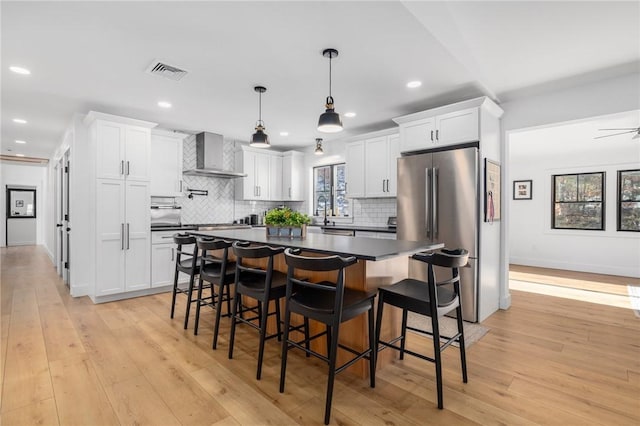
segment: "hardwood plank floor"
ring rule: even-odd
[[[291,351],[285,393],[279,394],[280,348],[276,340],[267,341],[262,381],[255,381],[258,334],[240,325],[233,360],[227,358],[229,321],[223,318],[217,351],[211,350],[213,312],[203,309],[199,336],[182,329],[184,300],[180,297],[175,320],[169,318],[170,293],[98,305],[85,298],[71,299],[42,247],[15,247],[0,249],[2,277],[0,294],[2,391],[0,423],[4,425],[62,424],[103,425],[131,424],[146,425],[251,425],[322,424],[326,381],[326,365]],[[332,423],[347,425],[514,424],[525,425],[640,425],[640,321],[631,310],[531,293],[512,291],[512,308],[497,312],[484,322],[491,332],[467,350],[470,383],[462,383],[457,348],[444,351],[444,410],[437,410],[433,364],[411,357],[395,362],[378,372],[376,389],[371,389],[366,381],[345,373],[338,376],[335,387]],[[626,278],[575,274],[557,277],[566,284],[570,279],[588,287],[599,281],[612,286],[630,282]],[[408,346],[429,351],[430,341],[411,333]],[[527,269],[528,278],[537,273]]]

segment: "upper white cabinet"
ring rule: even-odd
[[[283,201],[304,201],[304,177],[303,173],[304,167],[304,154],[296,151],[287,151],[282,154],[283,163],[282,164],[282,197]]]
[[[439,147],[480,141],[482,120],[481,113],[486,110],[494,116],[501,114],[499,107],[488,98],[482,97],[405,116],[393,119],[400,126],[400,153],[423,150]]]
[[[346,144],[347,184],[347,196],[351,198],[371,198],[394,197],[397,192],[397,159],[399,155],[399,137],[397,133],[378,135],[370,134],[368,139],[352,142]],[[387,133],[390,131],[382,131]]]
[[[151,132],[151,196],[177,197],[183,195],[183,182],[182,178],[183,164],[183,142],[187,135],[185,134],[154,129]]]
[[[303,200],[303,170],[304,158],[303,154],[295,151],[281,152],[253,148],[242,145],[237,151],[235,157],[235,170],[248,174],[245,178],[236,179],[236,198],[242,200],[286,201]]]
[[[397,159],[399,156],[399,146],[398,142],[399,136],[395,134],[365,140],[365,193],[366,197],[395,197],[397,192]]]
[[[123,179],[146,181],[150,181],[150,128],[101,120],[96,120],[94,132],[96,139],[97,160],[96,167],[96,174],[98,178]]]
[[[346,143],[346,153],[345,153],[347,169],[346,184],[346,195],[350,198],[360,198],[365,197],[365,140]]]

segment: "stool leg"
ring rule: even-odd
[[[174,318],[175,307],[178,284],[179,270],[178,272],[177,264],[175,268],[174,279],[172,297],[172,301],[170,318]]]
[[[332,328],[331,344],[329,350],[329,373],[326,397],[325,415],[324,424],[327,425],[329,424],[330,420],[332,401],[332,396],[334,384],[335,376],[335,370],[337,355],[338,342],[339,328],[339,324]]]
[[[228,359],[232,359],[233,355],[234,343],[236,323],[237,310],[239,305],[241,302],[240,296],[238,292],[238,287],[236,284],[234,294],[234,301],[232,309],[231,320],[231,325],[229,345]]]
[[[372,297],[370,308],[368,312],[368,324],[369,328],[368,332],[369,342],[369,363],[370,385],[371,388],[375,388],[375,372],[377,355],[374,322],[374,300]]]
[[[203,288],[203,279],[201,275],[200,274],[198,281],[198,289],[196,303],[195,325],[194,326],[194,335],[197,335],[199,323],[199,318],[200,314],[201,304]],[[211,288],[212,292],[212,297],[213,295],[213,285]]]
[[[192,270],[191,278],[190,276],[189,286],[187,294],[187,301],[185,317],[184,322],[184,329],[187,329],[188,325],[189,318],[192,299],[193,290],[195,279],[195,275],[193,271]]]
[[[289,332],[291,312],[290,311],[287,304],[285,304],[284,334],[282,342],[281,361],[281,366],[280,381],[279,392],[283,394],[285,387],[286,369],[287,363],[287,359],[289,347]]]
[[[384,297],[382,292],[379,292],[378,297],[377,317],[376,320],[376,329],[375,331],[376,335],[375,340],[375,344],[376,352],[381,350],[380,345],[380,338],[382,322],[382,318],[384,302]],[[377,367],[377,360],[378,358],[376,353],[374,367]]]
[[[225,316],[230,316],[231,312],[231,299],[232,301],[230,283],[226,283],[227,298],[226,302],[227,306],[227,312]]]
[[[280,301],[281,300],[277,299],[274,301],[275,305],[276,319],[277,335],[277,339],[279,342],[282,341],[281,317],[280,312]],[[267,303],[267,309],[268,307],[268,301]]]
[[[267,319],[269,307],[269,301],[264,302],[264,303],[265,305],[262,309],[260,321],[260,338],[258,360],[258,364],[256,377],[257,381],[261,379],[261,373],[262,365],[264,350],[264,346],[266,333],[267,323]],[[263,302],[259,302],[262,304]]]
[[[306,355],[306,357],[310,357],[310,336],[309,325],[309,321],[308,317],[304,317],[304,327],[305,341],[305,345],[307,350]],[[285,325],[285,331],[287,328],[286,327]]]
[[[442,377],[441,358],[440,341],[438,320],[437,315],[432,315],[432,328],[433,334],[434,356],[436,372],[437,391],[438,405],[438,409],[443,409],[443,400]]]
[[[224,276],[221,279],[221,284],[218,288],[218,293],[216,301],[216,316],[214,326],[214,334],[213,338],[212,349],[217,349],[217,341],[218,337],[219,327],[221,316],[222,300],[222,296],[224,293],[226,287],[228,293],[229,289],[228,284],[224,280]],[[212,285],[212,296],[214,292],[214,285]]]
[[[463,325],[462,312],[461,306],[460,304],[456,310],[458,327],[458,332],[460,333],[459,342],[459,346],[461,361],[461,365],[463,378],[463,382],[467,384],[467,376],[466,355],[465,346]]]
[[[399,360],[403,360],[404,358],[405,347],[406,339],[406,331],[407,325],[408,313],[407,309],[403,309],[402,319],[401,332],[401,337],[400,347],[401,347]]]

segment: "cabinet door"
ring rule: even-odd
[[[280,201],[285,199],[283,192],[283,158],[278,155],[270,155],[269,162],[269,173],[270,177],[269,182],[269,199],[275,201]]]
[[[255,200],[257,195],[257,187],[255,181],[255,161],[256,155],[254,152],[244,151],[238,151],[236,154],[236,170],[241,171],[248,175],[244,178],[235,179],[236,185],[236,195],[239,200]]]
[[[356,142],[353,142],[346,145],[346,158],[347,172],[346,183],[347,181],[346,194],[348,198],[360,198],[365,197],[365,145],[364,141],[360,141]]]
[[[182,138],[151,134],[151,147],[150,151],[151,159],[150,163],[151,179],[151,196],[172,196],[170,197],[182,196],[183,141]]]
[[[95,296],[100,296],[125,292],[125,240],[125,184],[124,180],[104,179],[98,179],[96,191],[96,231],[97,235],[96,246],[96,283]]]
[[[384,197],[388,196],[387,188],[388,168],[389,159],[388,156],[388,147],[387,136],[367,140],[365,150],[365,175],[366,197]]]
[[[292,160],[291,165],[291,179],[289,197],[290,201],[305,201],[304,190],[304,184],[305,180],[304,171],[304,155],[295,153],[291,157]]]
[[[125,171],[127,180],[145,181],[149,181],[151,176],[150,165],[150,130],[146,128],[131,126],[125,126]]]
[[[169,285],[173,283],[175,267],[175,244],[155,244],[151,246],[151,288]]]
[[[126,181],[126,209],[125,238],[126,268],[125,291],[133,291],[150,287],[150,255],[151,237],[149,208],[150,210],[150,195],[148,182]]]
[[[400,126],[400,152],[405,152],[428,149],[432,147],[435,142],[435,117],[431,117],[410,123],[406,123]]]
[[[438,145],[449,145],[470,142],[474,142],[479,140],[479,131],[478,108],[471,108],[442,115],[436,117],[437,139]]]
[[[270,198],[269,188],[270,170],[270,159],[271,155],[266,154],[255,154],[255,175],[256,195],[255,199],[262,200],[269,200]]]
[[[290,155],[285,155],[282,159],[282,177],[283,175],[282,184],[282,194],[284,200],[289,201],[293,199],[292,191],[293,177],[293,157]]]
[[[395,197],[397,194],[397,160],[400,156],[400,138],[398,134],[393,135],[388,135],[388,155],[387,196]]]
[[[124,177],[125,157],[125,143],[124,126],[120,124],[102,121],[96,121],[96,147],[97,151],[96,178],[122,179]]]

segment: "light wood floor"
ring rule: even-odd
[[[262,381],[255,381],[257,337],[255,331],[240,327],[234,360],[227,360],[228,327],[225,319],[217,352],[210,349],[212,313],[203,316],[200,336],[182,330],[182,315],[169,319],[170,295],[166,294],[94,306],[87,298],[72,299],[56,275],[54,269],[42,248],[20,247],[2,249],[1,346],[2,387],[1,424],[115,425],[120,424],[153,425],[322,424],[326,373],[325,364],[291,353],[285,394],[278,393],[279,367],[279,347],[276,341],[268,341]],[[498,312],[483,323],[492,330],[468,350],[469,384],[461,383],[457,348],[450,348],[444,353],[445,410],[436,409],[433,365],[414,358],[398,361],[378,372],[376,389],[370,389],[366,380],[339,374],[335,389],[332,423],[347,425],[507,424],[608,425],[640,425],[640,320],[628,310],[514,291],[512,309]],[[423,342],[413,335],[412,347]],[[183,312],[183,302],[176,312]]]

